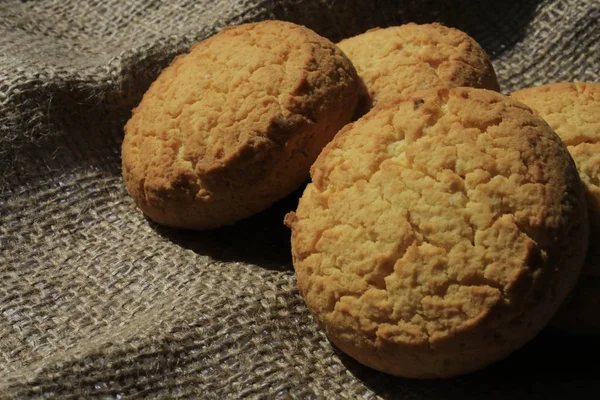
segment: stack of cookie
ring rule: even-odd
[[[589,255],[584,274],[591,276],[573,292],[583,266],[589,238],[588,205],[593,237],[600,234],[599,159],[595,151],[600,121],[598,85],[566,84],[522,91],[508,97],[501,94],[490,60],[479,45],[465,33],[436,24],[403,26],[372,30],[335,45],[307,28],[277,20],[232,27],[194,46],[188,54],[177,57],[150,88],[126,125],[122,152],[124,177],[128,190],[142,211],[155,222],[178,228],[207,229],[227,225],[261,211],[305,182],[310,172],[312,182],[306,188],[297,208],[284,221],[292,230],[292,254],[300,291],[311,311],[332,342],[364,365],[395,375],[420,378],[448,377],[478,369],[513,352],[544,328],[564,302],[555,324],[580,331],[598,329],[598,319],[590,312],[589,285],[597,281],[596,257]]]

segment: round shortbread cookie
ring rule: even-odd
[[[574,334],[600,334],[600,260],[600,179],[600,83],[574,83],[560,82],[522,90],[514,92],[511,96],[529,106],[549,124],[563,141],[575,162],[586,191],[590,229],[590,245],[580,281],[552,323],[556,327]]]
[[[341,41],[338,45],[353,63],[368,92],[369,99],[361,102],[365,110],[374,105],[392,101],[400,95],[427,88],[442,86],[448,87],[465,86],[482,88],[499,91],[499,87],[494,70],[487,55],[477,42],[460,30],[446,27],[437,23],[421,25],[411,23],[383,29],[376,28],[359,35]]]
[[[174,227],[193,229],[208,229],[230,224],[264,209],[296,188],[308,178],[309,168],[325,144],[351,119],[358,100],[359,80],[351,62],[334,44],[305,27],[281,21],[266,21],[228,28],[208,39],[194,45],[188,54],[178,56],[150,87],[125,127],[125,135],[122,147],[123,175],[129,192],[143,212],[156,222]]]
[[[415,93],[375,109],[356,122],[345,127],[325,148],[311,169],[312,183],[307,186],[295,213],[287,214],[285,222],[292,230],[292,251],[298,286],[310,310],[335,345],[360,362],[375,369],[395,375],[418,378],[448,377],[472,371],[504,357],[535,336],[547,323],[578,279],[588,238],[588,224],[584,192],[574,164],[560,139],[541,118],[516,100],[488,90],[465,88],[437,88]]]

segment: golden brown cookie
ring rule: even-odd
[[[516,91],[511,96],[527,105],[544,118],[564,142],[576,164],[582,181],[585,185],[590,225],[590,245],[581,278],[574,291],[552,323],[562,330],[575,334],[589,334],[600,335],[600,241],[600,83],[572,83],[562,82]]]
[[[421,89],[440,86],[454,87],[461,86],[484,88],[498,91],[499,87],[494,70],[487,55],[477,42],[461,31],[443,26],[437,23],[421,25],[411,23],[383,29],[376,28],[359,35],[341,41],[338,45],[354,64],[367,89],[372,105],[393,100],[401,94],[406,94]]]
[[[468,88],[437,88],[415,93],[375,109],[356,122],[347,126],[326,146],[311,169],[312,183],[308,185],[295,212],[286,215],[286,224],[292,228],[292,252],[299,288],[308,306],[333,343],[366,366],[395,375],[418,378],[448,377],[472,371],[508,355],[541,331],[578,279],[589,234],[584,192],[572,160],[559,138],[539,116],[517,101],[488,90]]]
[[[123,174],[128,190],[138,205],[152,220],[169,226],[193,229],[213,228],[232,223],[264,209],[296,188],[308,178],[309,168],[323,147],[351,118],[358,100],[359,80],[352,64],[334,44],[305,27],[281,21],[267,21],[228,28],[208,39],[194,45],[188,54],[178,56],[161,74],[148,90],[125,127],[125,136],[122,148]]]

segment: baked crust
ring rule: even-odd
[[[404,25],[382,29],[376,28],[359,35],[341,41],[338,45],[352,61],[365,85],[372,105],[392,101],[400,95],[427,88],[442,86],[450,87],[465,86],[483,88],[499,91],[499,87],[494,70],[487,55],[477,42],[462,31],[435,23],[431,24],[421,24],[409,23]],[[367,109],[371,104],[366,104]]]
[[[523,104],[489,90],[466,88],[439,88],[418,92],[376,108],[355,123],[347,126],[327,145],[311,169],[312,183],[307,186],[295,213],[287,214],[285,221],[292,230],[292,252],[300,293],[332,342],[361,363],[386,373],[415,378],[447,377],[469,372],[502,358],[529,340],[545,326],[578,278],[589,236],[584,191],[573,163],[564,145],[546,123]]]
[[[125,137],[122,147],[123,175],[129,192],[143,212],[156,222],[175,227],[193,229],[214,228],[232,223],[262,210],[289,193],[307,179],[309,168],[323,147],[343,125],[350,121],[358,99],[359,84],[355,69],[345,55],[332,43],[307,28],[282,21],[267,21],[227,28],[216,35],[193,46],[188,54],[180,55],[161,74],[148,90],[125,127]]]

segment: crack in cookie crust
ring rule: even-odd
[[[306,189],[295,214],[288,215],[285,222],[292,227],[292,246],[298,285],[308,305],[334,342],[361,362],[383,371],[406,376],[447,376],[475,368],[507,354],[536,333],[550,317],[577,277],[587,226],[580,182],[564,146],[546,124],[522,105],[494,92],[475,89],[460,88],[423,91],[376,109],[338,134],[319,156],[311,171],[313,182]],[[403,348],[399,360],[393,361],[385,350]],[[412,354],[413,364],[407,364],[401,355]],[[485,356],[477,353],[488,346]]]

